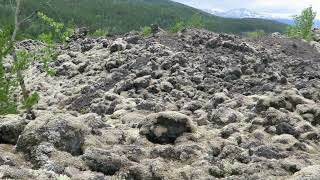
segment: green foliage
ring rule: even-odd
[[[205,21],[204,23],[202,16],[198,13],[196,13],[192,15],[192,16],[189,20],[185,21],[179,21],[173,26],[169,29],[170,32],[175,33],[176,33],[183,30],[187,28],[196,28],[200,29],[205,27]]]
[[[199,28],[204,28],[205,24],[202,17],[199,13],[195,13],[191,18],[188,23],[188,26],[192,28],[196,28],[201,29]]]
[[[17,61],[13,63],[12,73],[16,73],[19,69],[20,70],[22,71],[27,69],[29,65],[29,64],[32,60],[32,56],[27,52],[29,51],[24,50],[20,50],[18,51],[17,52]]]
[[[142,36],[147,37],[151,35],[152,33],[152,28],[148,26],[146,26],[142,28],[141,34]]]
[[[50,75],[54,75],[55,71],[49,67],[50,62],[55,61],[58,55],[56,48],[56,42],[65,42],[72,32],[71,28],[67,28],[61,23],[57,23],[51,18],[42,13],[38,13],[38,16],[52,29],[47,33],[42,33],[39,37],[41,41],[47,43],[46,47],[42,48],[39,52],[29,52],[25,50],[14,50],[13,47],[14,42],[11,42],[11,38],[12,32],[6,29],[0,30],[0,115],[7,114],[18,113],[18,107],[24,109],[31,110],[34,105],[39,101],[39,94],[36,92],[34,92],[30,95],[28,95],[27,91],[24,87],[24,79],[23,72],[28,69],[31,62],[36,60],[40,61],[43,65],[43,69]],[[16,54],[15,59],[10,65],[11,67],[11,71],[7,70],[4,65],[4,58],[11,53],[9,52],[13,52]],[[17,90],[18,84],[19,84],[22,90],[23,97],[19,102],[19,97],[14,98],[14,94]]]
[[[43,13],[41,12],[37,12],[38,17],[42,19],[46,24],[47,22],[47,25],[53,28],[55,33],[59,33],[63,30],[64,26],[64,24],[62,23],[55,22],[54,20]]]
[[[1,62],[3,57],[4,58],[12,49],[12,44],[10,42],[10,36],[12,32],[11,28],[7,27],[4,27],[2,30],[0,27],[0,58]]]
[[[10,39],[11,31],[7,28],[0,30],[0,115],[11,114],[17,113],[17,104],[14,100],[13,96],[14,90],[17,88],[16,83],[12,78],[7,75],[6,70],[4,64],[4,58],[11,52],[12,48],[12,44],[10,43]]]
[[[312,30],[312,26],[313,28],[315,18],[317,13],[314,11],[313,11],[312,7],[311,7],[304,9],[300,15],[296,16],[295,17],[295,26],[289,27],[287,31],[288,36],[293,38],[297,38],[304,39],[308,41],[312,40],[312,35],[313,37]]]
[[[39,35],[38,39],[42,42],[46,43],[47,44],[53,44],[54,43],[54,39],[53,34],[49,32],[50,33],[43,33]]]
[[[25,109],[29,109],[33,107],[33,106],[37,104],[40,98],[39,94],[35,92],[33,94],[29,96],[25,99],[22,102],[22,108]]]
[[[92,33],[100,29],[106,29],[111,34],[122,34],[134,30],[139,30],[143,27],[152,24],[157,24],[164,29],[168,29],[173,26],[178,22],[182,21],[186,23],[196,14],[200,16],[203,23],[203,28],[217,32],[232,33],[237,33],[254,31],[257,29],[262,29],[266,32],[284,32],[287,26],[283,24],[267,20],[253,19],[241,19],[241,20],[217,17],[193,8],[167,0],[52,0],[48,1],[40,0],[24,0],[22,5],[23,9],[20,20],[37,10],[43,12],[48,16],[64,24],[68,24],[71,22],[79,27],[88,27]],[[44,32],[49,32],[52,27],[44,26],[42,18],[36,18],[29,22],[23,23],[21,28],[23,36],[27,34],[35,38]],[[0,24],[7,22],[12,22],[13,14],[9,5],[0,0]],[[198,23],[194,23],[197,28]],[[197,22],[197,18],[193,18]]]
[[[93,34],[92,32],[92,36],[95,37],[104,37],[108,35],[108,31],[101,29],[97,29]]]
[[[253,39],[256,39],[264,37],[266,34],[263,30],[257,30],[259,31],[248,32],[246,33],[246,37]]]
[[[43,69],[48,75],[53,76],[57,73],[56,72],[55,70],[50,68],[49,65],[50,63],[55,61],[57,59],[58,55],[57,51],[56,50],[55,46],[51,45],[46,45],[48,46],[40,50],[40,55],[39,53],[37,60],[38,58],[43,65]]]
[[[40,19],[47,25],[52,28],[50,33],[44,33],[40,34],[39,39],[48,44],[52,44],[56,41],[57,42],[62,43],[68,40],[69,37],[74,33],[74,29],[66,27],[65,26],[63,23],[56,22],[55,20],[49,17],[43,13],[42,12],[38,12],[37,14]]]
[[[49,66],[49,64],[57,59],[58,54],[56,50],[56,43],[63,43],[67,41],[70,36],[74,33],[74,28],[68,27],[67,27],[62,23],[57,22],[52,18],[48,17],[48,16],[41,12],[36,13],[41,20],[51,28],[51,31],[44,33],[40,34],[38,38],[39,39],[48,45],[45,48],[41,49],[40,54],[37,55],[36,59],[39,59],[42,63],[43,65],[43,69],[47,72],[48,75],[53,76],[56,74],[55,70],[51,69]],[[101,34],[101,31],[97,32]]]
[[[187,28],[187,26],[185,22],[181,21],[179,22],[178,22],[173,26],[170,28],[170,32],[175,33],[176,33],[183,30]]]

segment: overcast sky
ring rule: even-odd
[[[244,8],[255,11],[260,12],[270,13],[293,14],[299,14],[302,9],[312,5],[314,10],[318,12],[318,17],[320,17],[320,0],[173,0],[175,1],[189,5],[197,8],[204,9],[215,9],[228,10],[233,9]]]

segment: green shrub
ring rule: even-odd
[[[201,15],[197,13],[195,14],[193,14],[191,18],[187,21],[179,21],[173,26],[169,29],[170,32],[175,33],[176,33],[183,30],[187,28],[196,28],[200,29],[205,27],[205,24],[203,20]]]
[[[45,48],[41,49],[40,53],[37,58],[41,61],[43,65],[43,69],[48,73],[46,74],[53,76],[56,72],[52,69],[49,66],[50,62],[55,61],[58,55],[56,49],[56,43],[65,43],[69,38],[75,31],[74,28],[68,27],[67,27],[62,23],[57,22],[53,19],[44,14],[45,13],[38,12],[37,14],[40,19],[51,28],[51,32],[43,33],[39,35],[38,39],[48,45]],[[100,31],[97,33],[101,33]]]
[[[152,33],[152,28],[148,26],[146,26],[142,28],[141,33],[142,36],[147,37],[151,35]]]
[[[257,39],[265,36],[266,35],[265,31],[261,30],[257,30],[259,31],[248,32],[244,35],[246,35],[246,37],[253,39]]]
[[[289,37],[296,38],[304,39],[311,42],[313,34],[312,31],[312,26],[313,28],[315,18],[317,13],[314,11],[313,11],[312,7],[310,7],[305,9],[304,9],[300,15],[296,16],[295,17],[295,25],[288,28],[287,33]]]
[[[53,19],[41,12],[37,12],[37,16],[46,24],[53,29],[48,33],[42,33],[39,37],[39,39],[48,44],[53,44],[54,42],[59,43],[63,43],[67,41],[70,36],[74,33],[74,28],[66,27],[63,23],[57,22]]]
[[[97,29],[93,34],[92,32],[92,36],[95,37],[104,37],[108,35],[109,34],[108,31],[101,29]]]
[[[202,16],[198,13],[194,14],[193,15],[190,19],[188,23],[188,27],[192,28],[196,28],[201,29],[199,28],[204,28],[205,24],[204,26],[204,22]]]
[[[172,27],[171,27],[169,31],[173,33],[176,33],[183,30],[187,28],[187,26],[185,22],[181,21],[179,22],[178,22]]]

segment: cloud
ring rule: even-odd
[[[173,0],[182,3],[198,8],[203,9],[220,9],[227,10],[240,8],[244,8],[261,12],[270,13],[296,14],[300,13],[302,9],[303,9],[312,5],[314,10],[318,10],[318,17],[320,17],[320,0]]]

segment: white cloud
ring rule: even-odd
[[[184,3],[191,6],[204,9],[222,9],[227,10],[241,8],[245,8],[256,11],[269,13],[286,14],[300,14],[301,10],[307,7],[312,6],[315,11],[318,11],[318,18],[320,18],[320,0],[173,0],[179,2]]]

